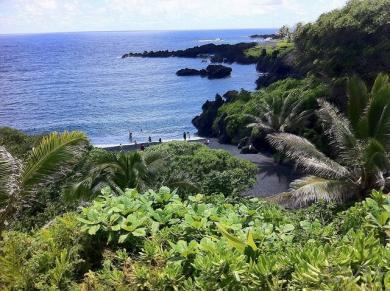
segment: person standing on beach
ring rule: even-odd
[[[148,140],[150,144],[152,141],[152,140],[150,136],[149,136]]]
[[[183,136],[184,141],[186,141],[186,131],[185,133],[184,131]]]
[[[160,137],[159,139],[159,143],[162,143],[162,139]]]
[[[132,137],[133,139],[132,134],[132,133],[129,129],[129,139],[131,143],[132,141]]]

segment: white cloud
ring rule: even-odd
[[[275,27],[284,23],[292,24],[302,19],[304,21],[312,20],[323,12],[342,6],[347,0],[197,0],[0,0],[0,32],[29,31],[103,30],[160,29],[195,28]]]

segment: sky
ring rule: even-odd
[[[140,30],[173,30],[218,29],[260,28],[276,28],[286,24],[291,26],[300,21],[305,22],[314,21],[320,14],[343,6],[348,0],[0,0],[0,34],[23,33],[61,32],[78,31],[117,31]]]

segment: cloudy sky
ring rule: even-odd
[[[98,31],[137,30],[211,29],[230,28],[274,28],[285,24],[292,25],[299,21],[313,21],[321,14],[332,9],[342,7],[347,0],[0,0],[0,34],[13,33],[29,33],[75,31]]]

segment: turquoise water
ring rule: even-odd
[[[195,132],[190,120],[196,115],[200,113],[202,104],[208,99],[213,99],[216,93],[222,94],[228,90],[242,88],[253,91],[258,74],[254,65],[232,65],[233,70],[231,78],[216,80],[197,77],[176,77],[175,72],[183,67],[202,68],[207,65],[199,59],[167,58],[163,59],[132,58],[120,59],[121,55],[127,52],[141,52],[145,50],[182,49],[211,42],[218,43],[232,43],[253,41],[247,36],[255,33],[272,32],[272,30],[251,30],[124,32],[97,32],[19,35],[0,35],[0,125],[14,127],[29,133],[43,133],[56,130],[81,130],[87,133],[93,143],[98,144],[128,143],[128,130],[133,131],[133,138],[140,142],[145,141],[149,135],[154,139],[161,139],[181,138],[183,131]]]

